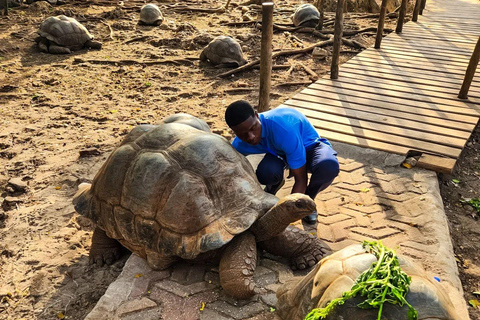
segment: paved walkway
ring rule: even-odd
[[[339,143],[335,143],[334,147],[338,152],[342,170],[334,184],[318,196],[316,200],[320,216],[316,228],[306,227],[307,231],[314,233],[335,251],[365,239],[380,239],[387,245],[423,264],[432,275],[440,278],[462,319],[469,319],[452,247],[449,231],[435,172],[417,168],[405,169],[400,167],[403,157],[382,152]],[[263,256],[255,273],[256,282],[268,290],[266,294],[244,301],[237,301],[225,295],[219,285],[217,265],[200,265],[178,264],[166,271],[152,271],[142,259],[133,254],[127,262],[121,275],[110,287],[86,319],[91,320],[127,319],[216,320],[246,319],[253,320],[279,320],[274,311],[276,302],[275,291],[288,278],[305,275],[305,272],[292,273],[286,264],[272,256]],[[288,181],[281,193],[288,194],[292,182]]]

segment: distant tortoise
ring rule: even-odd
[[[310,27],[315,28],[319,24],[320,18],[320,14],[317,8],[311,4],[301,4],[296,10],[292,18],[293,22],[295,26]]]
[[[180,259],[197,260],[220,258],[220,282],[226,292],[237,298],[247,298],[259,292],[253,280],[257,257],[257,241],[260,247],[273,254],[289,258],[293,267],[301,269],[312,266],[324,256],[326,249],[316,237],[289,224],[315,211],[315,204],[307,195],[293,194],[280,200],[276,197],[263,191],[249,162],[222,137],[211,133],[206,123],[192,116],[184,114],[166,118],[161,125],[142,125],[133,129],[118,148],[112,153],[95,177],[92,184],[81,185],[73,201],[77,212],[93,220],[97,225],[92,240],[91,259],[99,264],[112,263],[118,253],[118,242],[145,259],[153,269],[165,269]]]
[[[333,299],[341,297],[342,293],[350,290],[358,276],[370,267],[378,259],[372,254],[368,252],[359,244],[347,247],[321,260],[309,274],[300,280],[296,279],[288,280],[286,284],[277,290],[277,310],[280,317],[284,320],[302,320],[314,308],[323,308]],[[413,279],[405,299],[418,311],[418,319],[429,320],[460,320],[449,298],[448,294],[434,278],[428,276],[424,269],[403,256],[398,255],[400,266],[404,272]],[[361,309],[356,306],[366,297],[357,296],[334,308],[332,313],[327,316],[326,320],[366,320],[377,319],[378,309]],[[382,320],[408,320],[407,313],[408,309],[407,305],[401,307],[386,302],[383,307]]]
[[[142,8],[141,7],[139,24],[150,25],[154,25],[158,26],[162,24],[163,20],[163,16],[160,10],[157,5],[153,4],[146,4]]]
[[[245,65],[246,61],[243,56],[243,52],[241,47],[239,43],[231,37],[225,36],[218,36],[207,45],[203,50],[200,56],[200,60],[205,61],[209,60],[212,64],[216,65],[231,66],[240,66]]]
[[[83,25],[73,18],[72,18],[61,15],[54,17],[50,17],[43,21],[38,32],[39,36],[35,40],[40,48],[43,52],[59,54],[64,53],[68,54],[74,51],[82,49],[84,47],[89,47],[97,49],[100,49],[102,45],[101,42],[93,41],[93,37]]]

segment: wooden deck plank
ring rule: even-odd
[[[375,62],[382,64],[389,64],[395,66],[405,67],[412,68],[419,70],[424,70],[433,71],[439,73],[455,74],[463,77],[465,73],[466,67],[451,65],[446,65],[437,61],[429,61],[425,59],[417,58],[419,59],[410,59],[391,55],[381,54],[375,54],[373,50],[361,56],[358,55],[350,60],[370,61]]]
[[[409,82],[407,78],[403,78],[397,75],[391,78],[385,77],[378,77],[378,74],[370,73],[366,71],[359,71],[355,69],[347,69],[345,68],[342,72],[342,81],[349,82],[349,78],[351,78],[370,82],[374,85],[379,82],[378,78],[383,79],[381,83],[395,86],[411,88],[428,91],[432,92],[432,94],[440,94],[447,93],[451,96],[455,96],[458,95],[459,90],[446,87],[439,87],[435,82],[431,81],[430,84],[425,84],[426,80],[422,83],[417,83],[410,81]],[[480,92],[476,91],[469,91],[469,96],[480,100]]]
[[[316,107],[319,108],[318,104],[322,105],[322,111],[326,113],[335,114],[367,121],[381,123],[403,128],[412,129],[416,129],[420,131],[457,138],[467,139],[471,132],[467,128],[473,129],[474,125],[470,125],[466,124],[456,128],[448,127],[443,127],[433,122],[427,117],[415,117],[415,119],[411,119],[401,112],[392,110],[377,108],[340,101],[323,97],[323,96],[313,95],[319,92],[311,91],[302,92],[293,97],[292,99],[303,101],[310,104],[317,105]]]
[[[395,117],[409,119],[416,121],[429,123],[431,122],[438,126],[455,129],[459,128],[459,123],[470,123],[473,127],[475,124],[472,120],[464,121],[459,121],[455,114],[471,116],[471,113],[475,112],[480,113],[480,110],[476,110],[461,108],[453,109],[453,107],[447,106],[436,107],[435,104],[402,99],[403,98],[383,97],[375,94],[363,93],[359,91],[339,88],[327,85],[321,86],[309,87],[300,92],[299,94],[305,93],[311,95],[320,95],[326,98],[341,101],[347,103],[347,106],[351,105],[361,105],[374,107],[370,112],[381,114],[385,114],[384,109],[392,111],[400,111],[400,113],[394,115]],[[468,114],[461,114],[455,113],[452,111],[464,111]],[[423,108],[423,107],[430,105],[431,109]],[[469,129],[465,129],[467,132]]]
[[[332,131],[364,138],[381,142],[388,143],[394,146],[412,147],[415,149],[430,152],[456,158],[460,155],[462,148],[455,148],[427,142],[411,138],[407,138],[396,135],[352,126],[335,123],[313,118],[309,118],[309,121],[317,128],[327,128]]]
[[[363,56],[376,57],[378,56],[386,58],[393,58],[400,59],[406,61],[413,61],[419,63],[425,61],[433,64],[437,64],[445,66],[450,68],[454,68],[458,70],[466,70],[469,61],[458,61],[446,58],[438,58],[434,55],[429,56],[421,55],[413,55],[406,52],[402,53],[393,50],[385,49],[376,49],[370,48],[363,51]],[[478,68],[480,71],[480,66]]]
[[[454,106],[468,108],[474,108],[480,111],[480,104],[472,99],[467,103],[459,99],[458,100],[438,98],[417,93],[407,94],[398,90],[398,88],[389,85],[390,89],[382,89],[368,86],[358,81],[357,84],[352,84],[340,81],[334,81],[327,79],[320,79],[309,87],[316,89],[325,85],[329,86],[336,87],[340,93],[345,89],[357,91],[364,93],[368,93],[380,95],[384,97],[388,97],[401,98],[405,100],[409,100],[418,101],[435,104],[436,105],[440,104],[448,106]]]
[[[378,65],[362,63],[348,63],[343,65],[345,70],[353,69],[359,71],[365,70],[367,72],[375,73],[380,75],[385,74],[392,76],[397,76],[411,79],[420,81],[429,80],[436,82],[438,86],[448,87],[453,88],[459,91],[462,83],[462,79],[451,78],[435,76],[430,73],[425,72],[423,73],[411,72],[407,72],[404,70],[399,70],[389,66]],[[472,83],[471,90],[478,91],[480,90],[480,83]]]
[[[392,92],[392,96],[400,96],[404,94],[408,94],[409,99],[432,102],[439,104],[452,105],[459,107],[465,107],[466,103],[457,97],[458,93],[438,92],[420,89],[413,86],[399,86],[386,82],[388,81],[380,82],[374,80],[376,79],[371,80],[355,79],[349,77],[345,79],[342,78],[341,81],[332,81],[332,86],[334,82],[337,87],[339,82],[354,85],[356,86],[340,86],[343,88],[350,88],[367,92],[378,93],[382,94],[378,89],[388,90],[386,91]],[[480,99],[471,96],[467,102],[477,104],[480,110]],[[371,89],[360,88],[357,86],[363,86]],[[317,81],[317,83],[325,83],[322,81]]]
[[[389,58],[388,60],[380,58],[373,58],[366,56],[360,56],[358,55],[354,58],[350,60],[356,62],[367,62],[378,65],[388,65],[399,68],[403,69],[405,68],[409,69],[418,70],[419,73],[423,73],[425,71],[432,72],[438,76],[450,76],[455,77],[463,80],[465,72],[460,69],[457,69],[449,67],[442,67],[441,65],[437,65],[425,62],[426,63],[418,63],[411,61],[400,60],[393,57]],[[480,83],[480,77],[475,76],[472,82],[477,84]]]
[[[311,104],[300,100],[290,99],[283,104],[293,106],[297,108],[301,108],[301,112],[308,117],[335,123],[347,125],[354,127],[398,135],[404,137],[410,138],[414,137],[415,140],[420,140],[437,144],[439,144],[439,135],[432,133],[419,131],[414,129],[410,129],[368,121],[357,118],[345,116],[340,116],[320,111],[320,110],[312,108]],[[446,136],[441,136],[441,145],[453,147],[459,149],[463,148],[465,144],[465,139],[457,138]]]
[[[406,104],[404,99],[385,99],[375,100],[375,95],[370,95],[362,94],[357,91],[348,90],[344,90],[340,93],[336,87],[324,86],[320,89],[308,88],[298,94],[304,94],[321,96],[322,99],[329,100],[325,102],[330,105],[361,110],[383,115],[388,115],[399,118],[432,124],[443,127],[462,130],[462,123],[469,124],[473,127],[478,122],[478,117],[451,112],[451,110],[457,111],[453,107],[445,106],[444,108],[430,109],[424,107],[429,104],[413,102],[415,103]],[[415,123],[412,127],[418,127],[419,123]],[[468,131],[472,128],[468,127],[462,131]],[[358,106],[364,106],[364,109]]]
[[[322,136],[332,140],[404,155],[410,150],[425,152],[419,165],[442,172],[451,172],[460,153],[480,117],[480,65],[470,87],[469,99],[462,100],[457,97],[473,50],[480,34],[480,3],[472,0],[462,0],[462,6],[451,0],[430,0],[418,22],[408,22],[400,34],[392,33],[383,38],[381,49],[368,48],[341,66],[339,79],[334,81],[322,78],[287,101],[283,105],[296,108],[306,115]]]

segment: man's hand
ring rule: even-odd
[[[306,165],[303,166],[297,169],[290,169],[290,175],[292,175],[293,176],[295,180],[291,193],[300,193],[305,194],[307,187],[308,178],[307,173]]]

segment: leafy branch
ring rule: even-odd
[[[408,292],[411,281],[411,277],[401,270],[398,259],[394,251],[384,246],[381,241],[364,241],[362,244],[365,249],[376,256],[377,260],[365,271],[358,277],[353,286],[349,292],[344,292],[341,297],[333,300],[324,308],[313,309],[303,320],[314,320],[325,319],[337,305],[343,305],[346,300],[355,297],[359,294],[366,299],[356,306],[363,309],[374,308],[379,308],[377,320],[381,320],[384,303],[398,304],[401,307],[406,304],[409,309],[407,313],[409,320],[418,320],[418,312],[406,301],[405,297]]]

